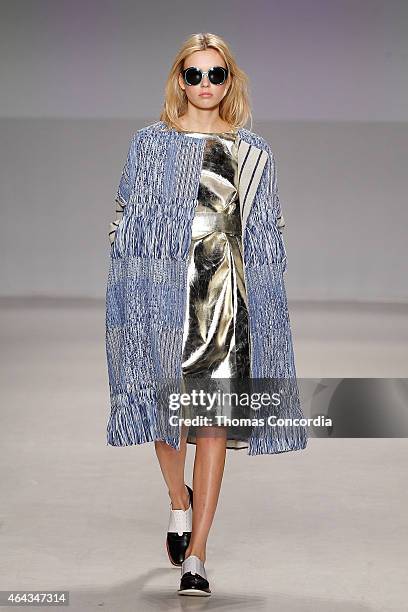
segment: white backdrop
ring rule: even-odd
[[[0,170],[2,295],[104,296],[109,252],[108,227],[114,213],[113,201],[130,138],[135,130],[158,119],[162,103],[164,83],[171,61],[183,40],[192,32],[211,31],[225,37],[250,78],[254,120],[253,129],[269,140],[277,159],[281,200],[287,224],[285,236],[288,257],[287,290],[292,298],[405,301],[407,297],[406,232],[407,223],[408,5],[403,2],[362,1],[252,2],[250,10],[247,1],[194,3],[178,1],[171,3],[174,13],[169,15],[169,3],[156,2],[143,4],[117,1],[56,2],[43,1],[3,3],[0,27]]]

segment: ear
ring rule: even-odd
[[[223,97],[224,99],[227,94],[230,88],[231,84],[231,78],[229,74],[227,81],[227,85],[223,95]]]
[[[180,86],[180,87],[184,92],[185,90],[185,84],[182,76],[180,72],[179,71],[178,78],[178,82]]]

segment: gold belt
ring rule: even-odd
[[[235,214],[227,214],[224,212],[196,212],[192,224],[192,234],[199,234],[216,230],[235,235],[241,235],[242,229],[239,211],[235,211]]]

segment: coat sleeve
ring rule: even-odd
[[[268,144],[268,148],[270,167],[270,194],[276,226],[279,232],[281,255],[281,260],[283,264],[283,273],[285,273],[287,269],[287,257],[284,239],[283,236],[283,230],[286,226],[286,223],[283,214],[279,190],[276,158]]]
[[[282,208],[280,200],[279,188],[278,184],[277,167],[276,159],[275,155],[271,152],[272,173],[271,182],[271,191],[273,199],[273,205],[276,211],[276,221],[278,229],[282,233],[283,229],[286,225],[284,217],[282,212]]]
[[[131,139],[126,159],[123,168],[116,196],[114,204],[115,206],[115,216],[109,226],[109,236],[110,244],[113,244],[115,237],[116,231],[123,217],[124,209],[129,200],[133,186],[132,181],[136,160],[136,144],[137,136],[135,133]]]

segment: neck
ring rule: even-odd
[[[183,115],[178,118],[178,126],[181,130],[211,133],[217,132],[232,131],[233,127],[221,118],[218,114],[214,117],[203,116],[200,114],[191,113]]]

